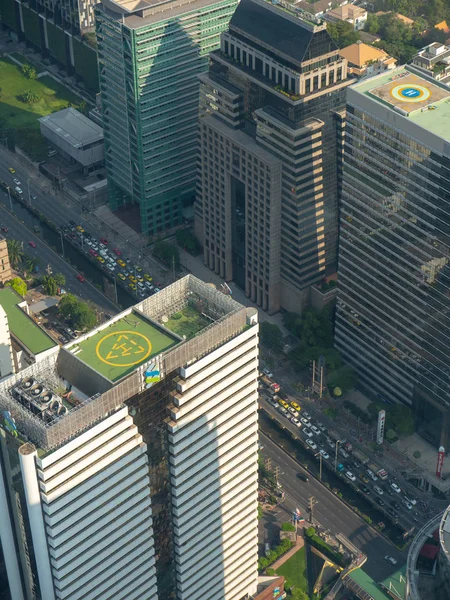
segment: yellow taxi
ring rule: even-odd
[[[8,170],[11,174],[15,174],[16,172],[16,171],[13,167],[9,167]]]
[[[301,407],[297,403],[292,401],[291,404],[290,402],[292,409],[293,407],[296,411],[300,412],[301,411]]]
[[[105,262],[105,259],[103,258],[104,257],[98,256],[96,257],[98,261],[102,264],[106,263]]]
[[[140,275],[136,275],[136,277],[137,281],[142,282],[144,281],[143,277]]]
[[[124,262],[122,259],[120,259],[116,261],[119,266],[124,267],[126,266],[125,260]]]
[[[134,284],[138,281],[137,280],[133,275],[129,275],[128,277],[133,284]]]
[[[122,273],[118,273],[117,277],[123,281],[127,280],[126,279],[125,275]]]
[[[79,232],[83,233],[84,232],[84,228],[80,225],[77,225],[76,228]]]
[[[143,269],[141,268],[143,267],[137,266],[136,267],[136,271],[139,273],[141,273]]]
[[[147,281],[151,282],[152,281],[152,277],[146,273],[144,275],[144,279]]]
[[[289,406],[287,402],[281,399],[278,399],[279,404],[285,408],[286,410],[287,408],[288,410]]]
[[[131,290],[136,291],[137,288],[135,287],[137,286],[131,283],[129,284],[128,285],[128,286]]]

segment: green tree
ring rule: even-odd
[[[60,273],[55,273],[53,276],[55,282],[58,287],[63,287],[66,283],[66,279],[64,275]]]
[[[338,21],[334,23],[331,22],[327,23],[327,30],[330,35],[337,44],[339,48],[343,48],[357,42],[360,38],[359,33],[355,31],[352,24],[345,21]]]
[[[175,268],[175,270],[179,270],[180,266],[180,255],[178,247],[173,244],[169,242],[159,241],[154,244],[153,251],[153,255],[157,258],[163,262],[170,268]]]
[[[35,271],[39,264],[39,260],[33,256],[25,255],[24,258],[26,273],[31,274]]]
[[[25,297],[25,296],[27,292],[27,286],[25,282],[22,278],[18,277],[16,277],[11,280],[4,285],[9,286],[18,293],[21,297]]]
[[[367,19],[364,29],[365,29],[365,31],[373,35],[378,33],[378,32],[380,28],[380,24],[378,16],[374,14],[369,13]]]
[[[22,243],[13,239],[9,239],[11,240],[7,240],[7,244],[9,259],[12,266],[15,267],[22,261],[24,254],[22,248]]]
[[[79,300],[72,294],[65,294],[61,299],[58,306],[59,312],[64,319],[70,318]]]
[[[290,594],[290,598],[293,600],[309,600],[309,596],[306,591],[302,590],[301,588],[297,587],[292,590]]]
[[[269,349],[273,349],[275,351],[279,351],[282,349],[282,345],[283,335],[279,327],[275,324],[273,324],[263,321],[260,325],[260,336],[262,344]]]
[[[35,80],[37,77],[36,69],[32,66],[27,64],[23,64],[25,65],[22,65],[21,70],[22,74],[28,79],[31,80]]]
[[[340,388],[342,392],[344,392],[354,388],[356,384],[358,379],[356,374],[353,368],[349,365],[344,365],[329,376],[327,380],[329,386],[333,388],[336,387]]]
[[[26,90],[19,95],[17,96],[18,100],[24,103],[29,104],[33,104],[39,102],[41,98],[40,97],[37,93],[32,90]]]
[[[316,532],[315,528],[311,526],[305,530],[305,536],[310,538],[314,536]]]
[[[46,293],[51,296],[55,296],[57,293],[57,287],[58,287],[54,277],[51,275],[45,275],[43,278],[43,286]]]
[[[184,229],[179,229],[176,233],[176,240],[179,245],[186,251],[192,255],[196,256],[200,254],[202,250],[202,246],[201,245],[195,236],[190,230]]]
[[[83,115],[87,116],[89,112],[89,107],[86,102],[85,100],[82,100],[78,106],[78,109]]]
[[[283,522],[281,526],[281,530],[287,532],[294,532],[296,531],[296,527],[290,522]]]
[[[93,328],[97,322],[97,317],[95,311],[86,303],[80,300],[72,294],[65,294],[61,299],[59,303],[59,311],[62,317],[71,319],[76,330],[85,330]]]

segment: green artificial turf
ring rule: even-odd
[[[9,328],[13,335],[27,348],[35,355],[55,346],[56,344],[22,309],[17,306],[18,303],[22,302],[22,298],[13,291],[11,287],[7,286],[0,290],[0,303],[7,315]]]
[[[284,576],[286,581],[287,581],[292,585],[300,588],[308,594],[308,582],[306,568],[306,551],[304,545],[290,558],[280,567],[277,570],[277,575]]]
[[[196,334],[207,326],[211,324],[211,321],[205,317],[200,312],[190,305],[188,305],[180,311],[171,316],[165,324],[166,327],[178,335],[187,339],[193,338]]]
[[[140,364],[149,361],[151,357],[159,354],[179,342],[177,338],[173,337],[137,314],[133,312],[91,336],[87,339],[78,344],[72,344],[71,349],[77,346],[81,350],[73,352],[79,358],[111,381],[116,381],[136,369]]]

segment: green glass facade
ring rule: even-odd
[[[105,150],[110,205],[113,211],[125,205],[139,205],[141,231],[152,235],[177,225],[181,222],[183,207],[193,201],[195,191],[199,73],[207,70],[209,53],[218,47],[220,33],[226,29],[237,4],[236,0],[209,3],[202,0],[186,3],[169,2],[130,14],[120,10],[120,3],[105,2],[96,8],[100,85],[104,120]]]

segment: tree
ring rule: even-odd
[[[281,530],[287,532],[294,532],[296,531],[296,527],[290,522],[283,522],[281,526]]]
[[[314,527],[310,526],[305,531],[305,536],[308,537],[313,537],[316,533],[316,531]]]
[[[32,274],[37,268],[39,263],[38,259],[34,257],[28,255],[24,255],[25,268],[26,270],[24,273]]]
[[[60,314],[64,318],[70,318],[79,300],[72,294],[65,294],[61,299],[58,306]]]
[[[23,66],[22,64],[21,70],[22,74],[28,79],[31,80],[35,80],[37,77],[36,69],[32,66],[28,64],[24,64]]]
[[[328,22],[327,25],[327,30],[330,35],[337,44],[339,48],[343,48],[355,43],[359,40],[359,33],[355,31],[352,24],[345,21],[337,21],[336,23]]]
[[[63,287],[66,283],[66,279],[64,275],[60,273],[57,273],[53,275],[53,277],[55,282],[58,287]]]
[[[16,277],[11,280],[4,285],[9,286],[18,293],[21,297],[25,297],[25,296],[27,292],[27,286],[23,279],[19,277]]]
[[[83,115],[87,116],[89,112],[89,108],[85,100],[82,100],[78,106],[78,109]]]
[[[58,287],[54,277],[51,275],[45,275],[43,278],[43,286],[46,293],[51,296],[55,296],[57,293],[57,289]]]
[[[178,244],[186,251],[192,255],[196,256],[200,254],[202,250],[202,246],[195,236],[190,230],[184,229],[179,229],[176,233],[176,239]]]
[[[293,600],[309,600],[309,595],[302,589],[298,587],[294,588],[291,592],[290,598]]]
[[[175,270],[179,270],[180,266],[180,255],[178,247],[171,243],[163,241],[159,241],[154,244],[153,251],[153,255],[157,258],[163,262],[170,268],[175,268]]]
[[[24,103],[31,104],[39,102],[41,98],[40,97],[37,93],[32,90],[27,90],[17,96],[18,100],[19,100]]]
[[[8,253],[10,262],[13,267],[16,267],[23,257],[22,243],[13,239],[7,241]]]
[[[378,32],[380,28],[380,24],[378,16],[374,14],[369,13],[367,19],[364,29],[365,29],[365,31],[373,35],[378,33]]]
[[[262,344],[268,348],[279,352],[282,348],[283,335],[279,327],[275,324],[273,324],[263,321],[260,325],[260,336]]]
[[[358,379],[356,374],[353,368],[349,365],[344,365],[328,377],[328,385],[331,387],[336,387],[341,389],[341,393],[349,390],[354,388],[356,384]]]
[[[59,311],[63,318],[71,318],[73,325],[77,330],[85,330],[93,328],[97,322],[97,317],[95,311],[86,303],[80,300],[72,294],[65,294],[61,299],[59,303]]]

